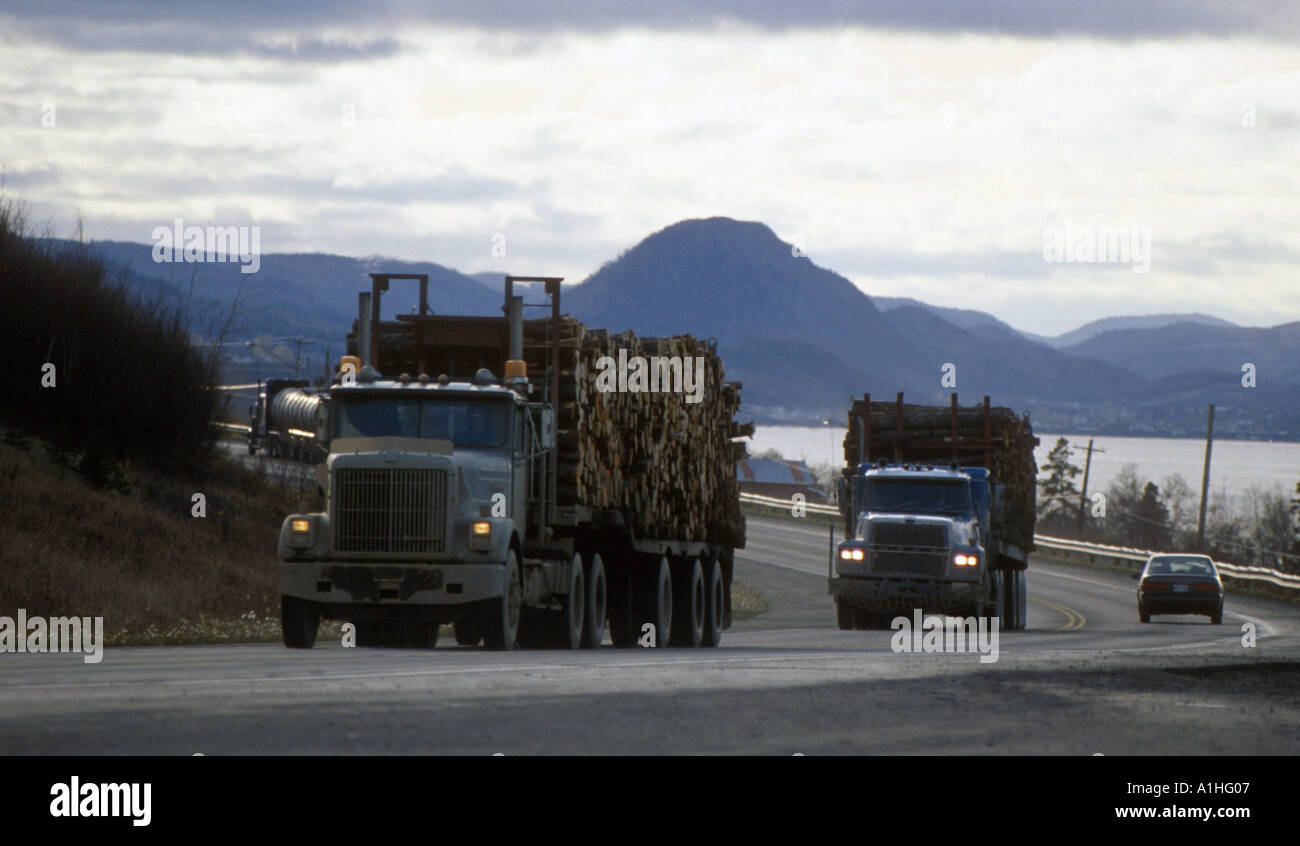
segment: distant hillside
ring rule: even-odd
[[[1228,374],[1239,381],[1243,363],[1255,364],[1258,385],[1300,385],[1300,321],[1267,328],[1203,325],[1185,321],[1154,329],[1131,329],[1103,332],[1081,343],[1064,348],[1064,352],[1124,366],[1144,376],[1161,379],[1189,371],[1203,371]]]
[[[997,327],[1013,333],[1022,334],[994,316],[982,311],[932,305],[909,297],[885,297],[874,295],[870,297],[880,311],[887,312],[906,306],[918,307],[931,311],[951,323],[965,329],[969,329],[989,325]]]
[[[879,305],[844,277],[793,252],[763,223],[714,218],[678,222],[643,239],[577,285],[565,285],[561,307],[591,326],[652,336],[687,332],[718,341],[729,379],[744,381],[744,414],[760,421],[816,422],[825,417],[840,419],[851,395],[893,396],[899,390],[917,402],[944,402],[951,390],[940,383],[941,367],[954,364],[963,403],[988,395],[997,403],[1032,413],[1037,425],[1064,431],[1195,434],[1204,429],[1204,403],[1216,402],[1222,410],[1215,428],[1225,436],[1300,437],[1300,378],[1286,370],[1300,351],[1300,324],[1247,330],[1205,315],[1187,315],[1200,323],[1169,323],[1177,314],[1099,320],[1063,337],[1095,331],[1088,339],[1058,350],[983,312],[934,306],[909,298],[879,298]],[[254,295],[242,314],[237,338],[304,336],[317,342],[307,349],[318,367],[327,349],[336,357],[355,315],[357,291],[368,285],[368,270],[430,273],[432,305],[438,313],[500,315],[503,272],[464,274],[434,264],[316,254],[263,256],[260,273],[241,276],[238,264],[162,265],[153,263],[150,246],[105,242],[94,245],[110,260],[123,265],[133,286],[141,292],[182,302],[192,295],[200,311],[219,314],[242,283]],[[292,358],[292,345],[256,361],[235,345],[229,359],[248,376],[266,375],[269,360]],[[385,301],[384,315],[412,310],[416,287],[397,282]],[[1260,388],[1243,392],[1238,380],[1244,360],[1259,367]],[[1165,323],[1154,328],[1132,328],[1133,323]],[[191,294],[190,271],[198,274]]]
[[[1091,322],[1055,337],[1044,336],[1031,333],[1024,333],[1028,337],[1061,349],[1079,344],[1106,332],[1124,330],[1156,329],[1182,322],[1221,327],[1235,327],[1233,323],[1213,316],[1199,313],[1176,314],[1175,313],[1132,316],[1119,316],[1104,318]]]

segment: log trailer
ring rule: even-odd
[[[837,485],[846,539],[837,545],[828,582],[840,629],[888,629],[895,616],[911,617],[915,609],[956,616],[999,617],[1001,629],[1024,629],[1026,622],[1025,572],[1033,542],[1036,467],[1032,451],[1037,442],[1027,421],[1005,409],[992,409],[986,396],[981,407],[960,410],[954,393],[950,407],[905,405],[900,392],[895,403],[872,402],[869,394],[851,410],[845,442],[847,465]]]
[[[521,643],[570,649],[598,647],[607,633],[615,646],[717,646],[730,621],[733,549],[744,544],[743,517],[738,531],[712,531],[707,538],[641,534],[631,507],[589,507],[557,481],[559,444],[582,436],[574,424],[575,375],[561,368],[560,278],[505,276],[505,317],[437,316],[428,307],[428,276],[421,274],[371,274],[372,289],[359,295],[360,316],[349,339],[350,365],[338,376],[319,412],[318,430],[329,454],[316,472],[324,507],[319,513],[293,513],[283,522],[278,548],[283,638],[289,648],[312,648],[321,618],[353,622],[358,645],[430,647],[437,643],[440,624],[453,624],[456,643],[506,651]],[[419,281],[419,312],[380,322],[380,295],[397,279]],[[541,331],[546,346],[524,342],[523,298],[512,293],[519,282],[542,283],[549,317],[527,321],[532,339]],[[689,474],[676,480],[677,494],[700,481]],[[644,410],[623,429],[650,425]],[[671,419],[652,422],[671,431],[680,423]],[[731,485],[735,514],[739,515],[738,486]],[[525,360],[546,362],[530,373]],[[729,451],[725,459],[734,481],[734,461]]]

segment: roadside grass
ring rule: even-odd
[[[270,479],[229,459],[216,458],[200,476],[193,472],[172,476],[144,466],[126,470],[126,485],[102,490],[86,482],[69,457],[31,438],[20,445],[0,444],[0,576],[0,614],[12,615],[21,607],[31,616],[103,616],[107,646],[279,639],[274,553],[281,519],[298,505],[301,491],[295,478]],[[206,517],[192,517],[194,493],[206,496]]]
[[[733,580],[731,585],[732,593],[732,621],[744,620],[754,617],[768,610],[769,606],[767,599],[758,591],[740,582]]]

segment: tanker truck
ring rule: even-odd
[[[739,383],[727,383],[713,345],[689,336],[645,339],[588,328],[560,312],[560,278],[506,276],[503,318],[433,314],[428,301],[428,276],[420,274],[371,274],[372,288],[359,294],[359,317],[348,339],[347,362],[320,407],[317,428],[329,451],[316,476],[325,507],[317,513],[292,513],[283,523],[278,548],[283,638],[289,648],[311,648],[323,618],[353,623],[357,646],[433,647],[442,624],[452,624],[456,643],[505,650],[520,644],[571,649],[600,646],[607,633],[614,646],[716,647],[730,622],[733,551],[745,542],[735,465]],[[396,278],[419,281],[419,312],[380,321],[380,297]],[[524,321],[524,301],[512,293],[517,282],[541,283],[550,316]],[[614,366],[630,357],[657,371],[657,384],[609,378]]]
[[[1033,451],[1038,442],[1027,420],[1004,408],[992,408],[987,396],[980,407],[960,408],[954,392],[950,406],[905,405],[900,392],[895,402],[872,402],[869,394],[852,405],[844,445],[846,464],[837,486],[846,539],[838,545],[829,582],[840,629],[888,629],[896,616],[912,617],[916,609],[961,617],[998,617],[1002,629],[1024,629],[1026,621],[1025,573],[1033,546],[1037,470]]]
[[[261,449],[271,456],[310,462],[324,453],[316,451],[316,424],[318,408],[322,400],[321,392],[310,389],[307,380],[269,379],[259,380],[257,401],[249,407],[250,425],[247,441],[248,454],[254,455]]]

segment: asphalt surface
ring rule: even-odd
[[[1000,633],[997,661],[982,664],[976,654],[895,653],[889,631],[839,632],[826,588],[827,537],[825,527],[751,516],[748,548],[737,555],[737,577],[768,597],[769,611],[733,626],[714,650],[487,651],[442,644],[434,650],[347,649],[329,642],[303,652],[272,645],[108,649],[96,666],[72,655],[0,654],[0,754],[710,754],[1288,754],[1300,752],[1300,605],[1229,595],[1222,625],[1192,617],[1156,617],[1146,626],[1137,620],[1133,583],[1126,574],[1034,559],[1028,578],[1028,630]],[[1255,646],[1243,646],[1243,627],[1254,629]]]

